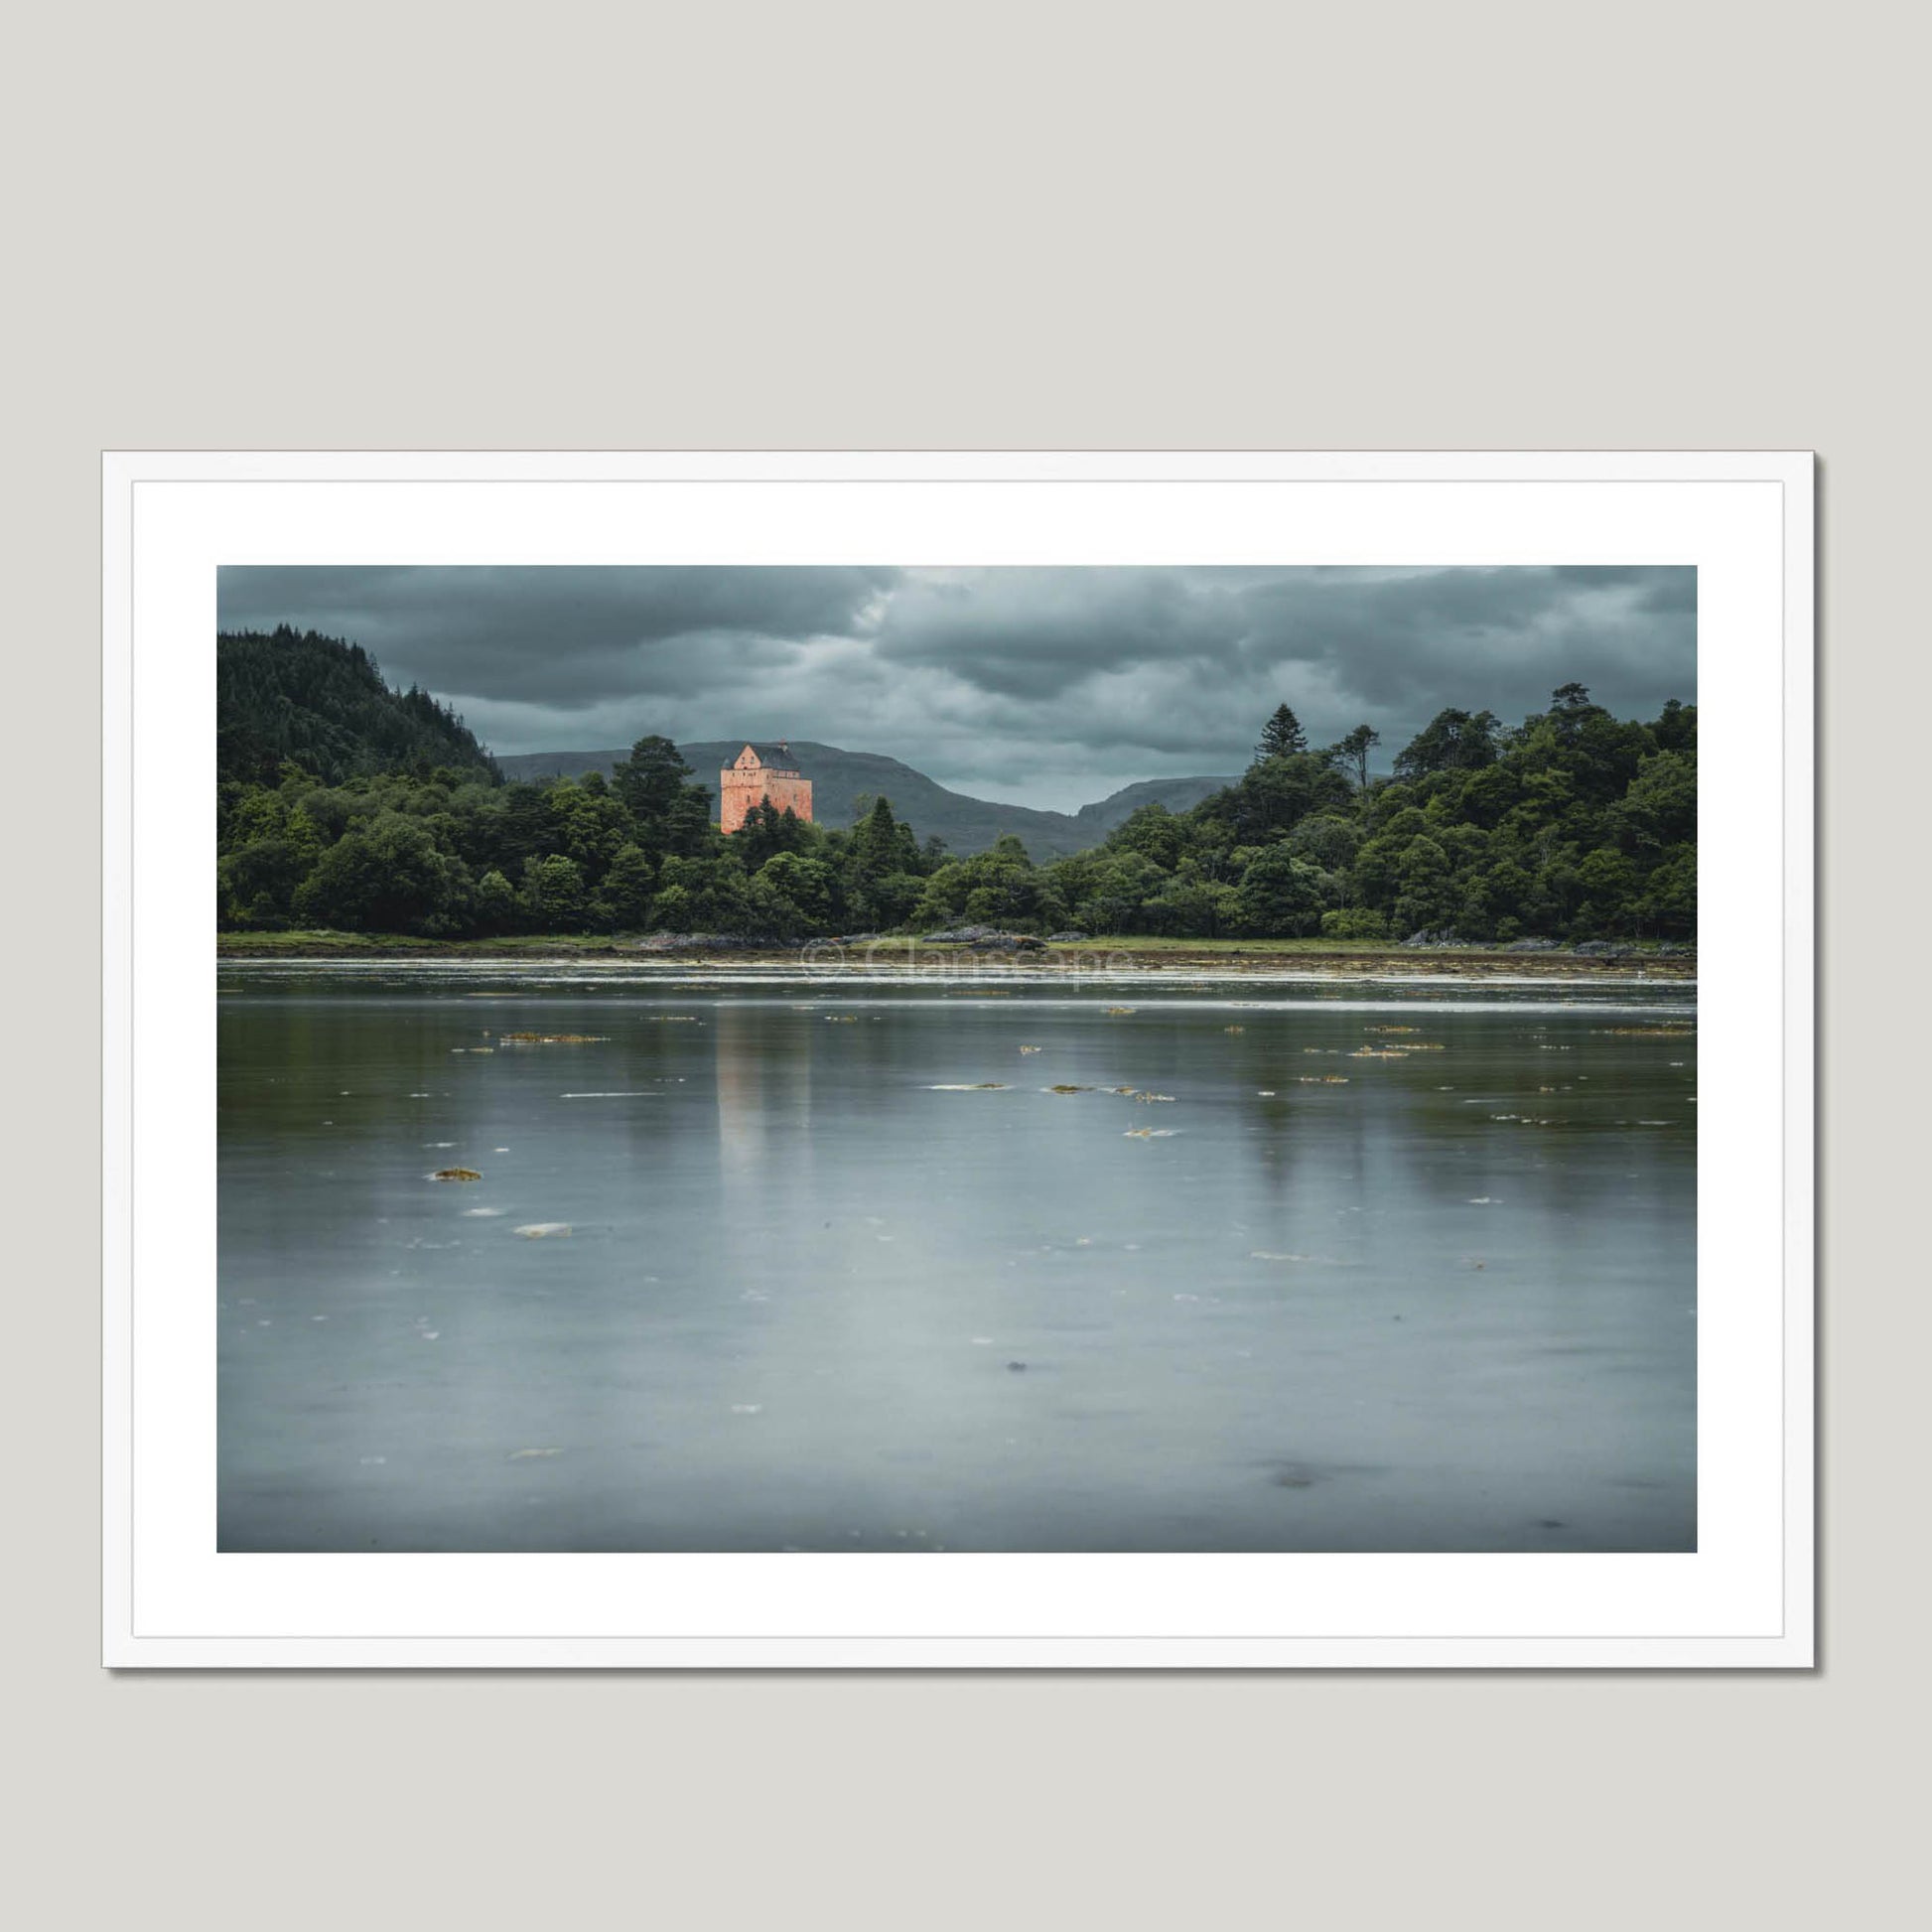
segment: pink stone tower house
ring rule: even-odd
[[[800,775],[785,741],[774,744],[746,744],[738,758],[720,771],[721,831],[727,835],[739,830],[753,806],[766,801],[781,813],[789,808],[802,822],[812,820],[812,782]]]

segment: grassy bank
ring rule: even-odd
[[[1003,960],[1076,968],[1108,963],[1170,971],[1194,967],[1256,971],[1289,968],[1305,972],[1437,974],[1559,977],[1643,976],[1653,979],[1695,979],[1695,956],[1658,954],[1653,946],[1640,946],[1628,958],[1613,961],[1562,951],[1518,953],[1497,946],[1414,951],[1382,942],[1317,939],[1187,939],[1101,935],[1023,955],[974,953],[965,948],[902,938],[873,942],[851,949],[850,958],[885,965],[963,958],[998,966]],[[490,960],[587,960],[779,964],[798,959],[809,947],[822,959],[826,942],[802,942],[796,947],[735,953],[639,953],[636,939],[607,935],[520,935],[453,940],[317,930],[217,934],[217,957],[229,960],[437,958]]]
[[[404,956],[463,958],[496,956],[542,958],[588,954],[616,955],[634,952],[636,942],[608,935],[547,935],[525,934],[446,940],[407,935],[346,932],[319,928],[271,932],[224,931],[216,934],[217,956],[226,958],[337,957],[347,959]]]

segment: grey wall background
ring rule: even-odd
[[[96,1671],[95,804],[97,452],[101,447],[1817,447],[1823,454],[1827,998],[1925,948],[1917,881],[1891,877],[1922,703],[1926,286],[1914,190],[1924,168],[1925,16],[1881,5],[1378,6],[644,6],[43,8],[16,31],[24,85],[1,133],[15,182],[5,495],[15,840],[10,842],[9,1227],[7,1693],[24,1792],[10,1885],[32,1923],[98,1924],[161,1902],[205,1926],[770,1924],[1404,1925],[1466,1915],[1490,1926],[1858,1922],[1857,1891],[1906,1885],[1907,1695],[1922,1684],[1922,1247],[1903,1245],[1923,1127],[1909,1118],[1913,989],[1866,1005],[1825,1077],[1825,1670],[1810,1678],[106,1678]]]

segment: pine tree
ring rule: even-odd
[[[1255,762],[1306,752],[1308,748],[1307,734],[1292,709],[1284,702],[1268,720],[1255,754]]]

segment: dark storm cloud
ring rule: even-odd
[[[877,632],[879,653],[890,663],[941,666],[984,690],[1029,699],[1057,696],[1101,669],[1119,673],[1153,661],[1212,661],[1239,632],[1239,618],[1229,593],[1216,583],[1170,569],[1010,569],[957,574],[926,573],[901,584],[887,606]]]
[[[683,740],[783,735],[894,755],[955,787],[1032,803],[1071,807],[1140,777],[1239,770],[1267,712],[1287,700],[1319,744],[1366,720],[1382,731],[1381,764],[1442,708],[1491,709],[1510,721],[1543,707],[1555,685],[1580,680],[1619,715],[1653,717],[1668,697],[1696,698],[1696,572],[1671,566],[1550,568],[1090,568],[923,570],[823,568],[245,568],[220,573],[223,627],[309,626],[361,641],[394,679],[417,682],[451,700],[496,751],[602,749],[659,730]]]
[[[699,567],[636,569],[562,568],[305,568],[225,569],[220,582],[220,620],[224,628],[267,627],[287,621],[354,638],[386,664],[443,693],[570,707],[597,703],[618,693],[702,692],[716,675],[708,660],[721,649],[740,667],[777,661],[812,636],[849,631],[897,572],[840,568],[721,570]],[[692,639],[710,640],[711,650],[690,649]]]

